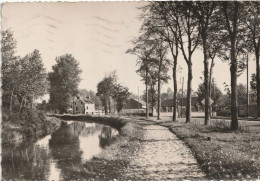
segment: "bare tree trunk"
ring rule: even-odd
[[[212,82],[212,78],[214,63],[214,58],[210,58],[212,59],[210,68],[209,79],[209,97],[212,97],[212,101],[213,99],[212,95],[213,97],[213,95],[211,91],[212,84],[211,86]],[[211,107],[213,106],[210,106],[210,115],[212,115],[212,111],[213,111]]]
[[[237,101],[237,61],[235,57],[235,44],[233,43],[231,43],[231,64],[230,68],[231,78],[231,129],[236,130],[238,129],[238,118]]]
[[[158,99],[157,112],[157,120],[161,119],[160,118],[160,113],[161,101],[160,88],[161,84],[160,86],[161,81],[160,83],[160,76],[158,79],[158,97],[157,101]]]
[[[204,81],[205,97],[205,115],[204,124],[207,125],[208,125],[210,120],[210,116],[209,112],[210,114],[209,108],[210,110],[209,101],[209,86],[210,88],[209,83],[209,62],[207,54],[206,39],[207,37],[205,29],[204,31],[202,31],[203,50],[204,60]]]
[[[173,121],[176,121],[177,119],[177,79],[176,75],[177,63],[177,57],[174,61],[173,72],[173,80],[174,88],[173,103]]]
[[[148,97],[148,68],[146,68],[146,118],[150,117],[149,116],[149,110]]]
[[[186,123],[190,123],[191,119],[191,98],[192,82],[192,77],[193,79],[192,72],[192,63],[190,62],[188,66],[188,74],[187,89],[187,96],[186,111]]]
[[[151,86],[151,91],[152,89],[151,96],[152,100],[151,101],[152,107],[151,105],[152,109],[152,117],[154,114],[154,100],[153,102],[154,98],[154,91],[153,93],[154,88],[152,84]]]
[[[239,3],[240,2],[234,1],[234,8],[232,12],[232,19],[230,18],[229,20],[229,15],[227,9],[231,7],[229,7],[227,6],[227,2],[222,2],[223,11],[225,15],[226,23],[227,30],[228,30],[231,48],[230,51],[231,63],[230,67],[231,79],[231,129],[236,130],[238,129],[238,124],[237,95],[237,66],[236,51],[237,25],[238,19],[238,15],[239,7],[238,9]],[[231,19],[232,23],[230,23],[230,19]],[[232,25],[232,30],[231,28]]]
[[[259,112],[260,106],[260,74],[259,70],[260,72],[259,57],[260,59],[259,55],[260,43],[260,38],[258,41],[258,47],[257,45],[255,53],[256,59],[256,78],[257,94],[257,117],[260,117],[260,110]]]

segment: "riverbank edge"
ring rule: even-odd
[[[135,178],[126,178],[125,174],[130,161],[134,153],[140,146],[140,141],[134,138],[135,131],[142,128],[137,124],[135,124],[134,119],[128,119],[123,117],[109,116],[82,115],[50,115],[51,117],[55,117],[63,120],[64,121],[77,121],[90,122],[106,125],[116,129],[119,131],[119,135],[115,138],[118,139],[111,145],[105,149],[99,154],[94,156],[93,158],[78,166],[74,166],[70,168],[72,173],[70,179],[75,180],[130,180],[135,180]]]
[[[39,138],[43,137],[54,132],[59,129],[60,126],[62,121],[61,119],[53,117],[48,117],[44,112],[34,109],[33,110],[27,111],[30,112],[27,116],[23,115],[23,113],[15,113],[9,114],[5,112],[2,111],[1,130],[1,141],[3,145],[8,144],[13,145],[11,144],[19,145],[29,139],[35,140]]]

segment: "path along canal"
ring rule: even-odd
[[[2,145],[2,178],[5,180],[63,180],[70,178],[74,167],[76,168],[92,158],[94,156],[98,154],[105,148],[111,144],[116,140],[116,136],[118,136],[118,131],[110,127],[101,124],[71,121],[67,121],[62,123],[61,127],[51,135],[48,135],[43,138],[38,140],[35,142],[29,141],[20,145]]]

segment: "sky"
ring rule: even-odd
[[[12,3],[9,2],[2,5],[2,29],[11,29],[17,42],[17,55],[22,56],[32,52],[34,49],[38,49],[41,53],[44,65],[48,72],[52,70],[52,66],[56,63],[55,58],[67,53],[72,54],[79,63],[82,73],[79,88],[96,91],[98,82],[102,80],[105,75],[114,70],[117,70],[119,82],[128,87],[130,91],[138,95],[138,89],[140,96],[146,88],[136,72],[137,68],[136,64],[137,56],[125,53],[129,48],[133,47],[131,40],[138,36],[140,27],[142,23],[139,18],[141,10],[137,8],[144,5],[148,2],[47,2],[38,3],[34,2]],[[223,82],[230,84],[230,73],[228,63],[217,59],[213,72],[213,76],[219,88],[224,91]],[[203,57],[201,49],[197,49],[193,56],[193,76],[192,89],[196,91],[203,75]],[[187,73],[187,66],[180,52],[178,65],[182,70],[177,76],[178,83],[182,76],[185,82],[184,89],[186,89]],[[250,74],[255,72],[255,62],[250,55],[249,70]],[[168,84],[164,84],[161,91],[165,93],[168,87],[173,88],[172,78]],[[238,78],[238,83],[246,84],[246,72]],[[173,75],[170,70],[169,75]]]

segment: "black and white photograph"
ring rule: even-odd
[[[260,181],[260,1],[71,1],[40,1],[8,2],[1,2],[1,161],[0,178],[4,181],[32,181],[64,181],[96,181],[183,180],[245,180]]]

